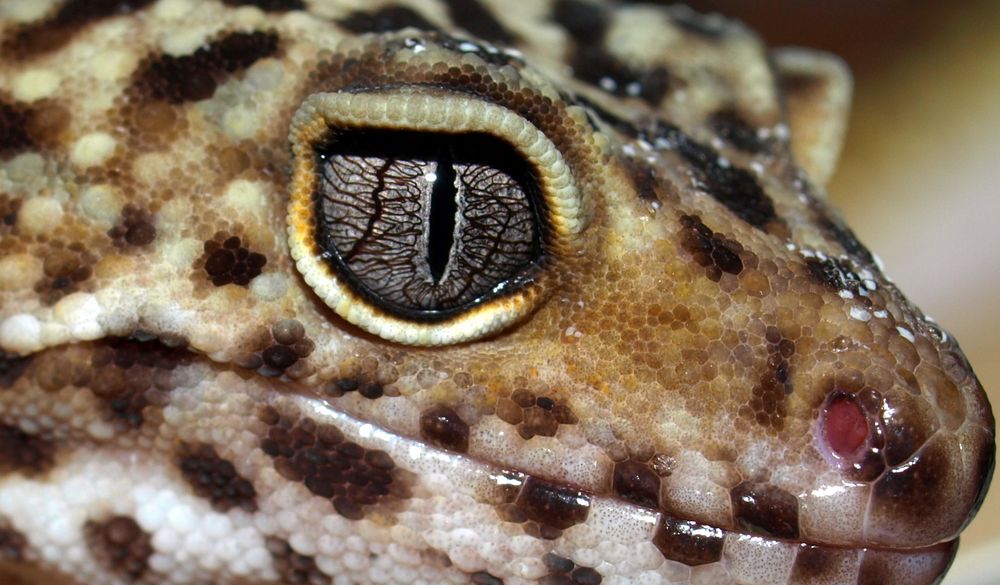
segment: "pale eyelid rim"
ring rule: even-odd
[[[584,205],[570,171],[558,149],[540,130],[511,110],[470,97],[438,90],[397,90],[345,93],[317,93],[306,98],[293,117],[289,135],[294,161],[287,225],[290,252],[301,275],[325,303],[346,320],[383,339],[410,345],[431,346],[471,341],[501,330],[526,316],[541,300],[539,282],[505,296],[496,298],[441,322],[421,323],[391,315],[367,302],[340,279],[317,251],[313,205],[315,170],[314,145],[328,138],[331,127],[352,128],[370,128],[449,133],[484,133],[505,140],[535,168],[546,207],[551,237],[547,252],[557,257],[545,270],[558,270],[558,256],[567,254],[586,225]]]

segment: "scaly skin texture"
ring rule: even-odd
[[[769,51],[739,24],[682,10],[582,2],[444,1],[363,3],[338,0],[1,1],[0,6],[0,581],[7,583],[474,583],[911,584],[936,582],[955,552],[958,534],[985,495],[993,465],[995,422],[982,389],[954,339],[910,305],[821,197],[839,148],[850,80],[837,60],[805,51]],[[517,151],[540,178],[561,168],[563,199],[540,206],[546,245],[524,313],[501,297],[471,311],[513,316],[511,324],[488,335],[426,348],[394,342],[343,307],[366,307],[361,297],[328,308],[323,289],[337,277],[328,264],[305,265],[317,252],[306,216],[288,208],[313,162],[292,121],[309,96],[354,94],[349,116],[359,124],[424,132],[434,113],[409,111],[431,99],[454,115],[438,125],[479,124],[486,135],[515,119],[522,136],[542,136],[535,151]],[[293,261],[288,237],[306,242]]]

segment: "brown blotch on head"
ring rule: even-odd
[[[225,232],[217,232],[213,238],[204,243],[204,254],[195,261],[195,270],[202,270],[210,282],[217,287],[232,284],[246,287],[255,278],[260,275],[267,262],[266,257],[246,247],[239,236],[231,235]]]
[[[832,209],[818,196],[813,192],[813,188],[806,177],[800,176],[796,180],[807,196],[809,207],[813,214],[813,220],[826,236],[840,244],[846,254],[850,255],[855,260],[870,268],[875,265],[874,256],[857,238],[851,229],[847,227],[836,211]]]
[[[68,244],[60,240],[54,240],[48,244],[48,249],[43,260],[43,276],[34,284],[33,289],[45,303],[50,305],[54,304],[67,295],[88,288],[87,282],[93,276],[93,268],[99,257],[82,243],[76,242]]]
[[[438,405],[425,410],[420,416],[420,434],[423,439],[441,448],[462,453],[468,452],[469,427],[453,409],[445,405]]]
[[[793,391],[791,376],[792,367],[789,359],[794,353],[794,342],[781,337],[776,328],[771,327],[772,337],[768,339],[768,358],[762,374],[752,389],[752,395],[748,405],[749,410],[741,410],[742,413],[751,418],[760,426],[773,431],[783,430],[787,413],[787,398]]]
[[[627,170],[627,175],[640,199],[649,202],[659,202],[659,198],[657,192],[657,188],[660,183],[657,178],[653,169],[638,158],[629,156],[623,156],[619,158]]]
[[[44,472],[51,468],[54,462],[56,450],[56,446],[52,440],[40,435],[27,433],[15,426],[0,424],[0,474],[11,472],[19,472],[29,475],[36,475]]]
[[[849,268],[847,262],[836,258],[824,257],[814,257],[805,259],[809,275],[828,290],[837,293],[844,291],[848,291],[856,296],[869,293],[867,287],[858,274]]]
[[[397,469],[391,457],[383,451],[367,449],[346,439],[338,429],[331,425],[321,425],[306,417],[294,418],[280,415],[273,408],[265,407],[257,416],[271,427],[261,443],[262,450],[273,458],[276,470],[286,479],[303,483],[311,493],[330,501],[337,513],[346,518],[356,520],[364,517],[366,509],[372,506],[408,498],[410,480],[403,470]]]
[[[7,102],[0,98],[0,159],[4,159],[30,149],[51,148],[59,145],[69,124],[71,116],[65,108],[48,100],[42,100],[29,105],[18,102]]]
[[[721,237],[705,225],[698,215],[682,215],[679,220],[682,226],[681,237],[681,247],[690,254],[699,265],[705,268],[707,277],[715,282],[720,282],[723,273],[738,275],[743,271],[744,265],[740,255],[744,248],[737,242]]]
[[[127,204],[123,209],[120,223],[107,232],[115,246],[119,248],[130,247],[143,247],[152,243],[156,237],[156,231],[151,214],[147,211],[132,204]]]
[[[319,570],[313,557],[300,554],[294,551],[288,541],[274,537],[268,537],[266,543],[267,548],[271,555],[274,562],[274,566],[282,583],[295,584],[321,584],[330,582],[330,577]]]
[[[648,463],[630,459],[615,463],[613,475],[613,489],[615,494],[630,502],[643,507],[655,509],[659,507],[659,498],[661,479]]]
[[[537,536],[547,539],[554,539],[560,537],[563,530],[586,521],[590,508],[590,496],[582,491],[529,476],[524,482],[514,502],[499,509],[501,517],[510,522],[531,523],[526,527]]]
[[[725,532],[718,528],[689,521],[679,520],[663,513],[653,538],[653,543],[660,551],[664,558],[692,566],[707,564],[719,561],[722,556]]]
[[[401,29],[410,27],[426,31],[437,31],[438,28],[413,9],[406,6],[396,5],[391,5],[379,9],[373,12],[359,11],[353,12],[338,21],[339,25],[351,32],[356,34],[393,32]]]
[[[750,533],[789,539],[797,539],[799,534],[799,501],[793,494],[769,484],[744,481],[730,491],[734,519],[737,526]]]
[[[211,501],[213,509],[220,512],[225,512],[237,507],[251,513],[257,509],[255,488],[250,482],[239,474],[231,462],[219,456],[213,446],[205,444],[193,445],[183,444],[178,451],[177,462],[183,476],[197,495]]]
[[[305,10],[305,5],[303,0],[222,0],[225,5],[237,7],[240,6],[254,6],[266,12],[286,12],[296,10]]]
[[[750,172],[725,162],[715,149],[696,141],[675,126],[663,121],[658,122],[642,131],[642,138],[659,150],[674,151],[689,165],[692,177],[697,187],[703,190],[737,217],[754,227],[784,239],[790,237],[788,226],[777,214],[773,201]]]
[[[635,67],[618,59],[605,49],[605,40],[611,15],[607,6],[576,0],[558,0],[552,7],[551,19],[565,29],[574,41],[567,58],[576,78],[619,97],[636,97],[654,106],[658,105],[675,84],[668,70],[662,65],[647,67]]]
[[[7,562],[18,562],[24,560],[28,545],[27,537],[4,521],[0,519],[0,564]]]
[[[28,149],[34,145],[28,129],[31,111],[28,107],[22,104],[12,104],[0,100],[0,158],[4,158]]]
[[[84,534],[88,546],[97,561],[109,571],[128,581],[135,582],[142,578],[148,571],[148,563],[153,551],[150,534],[144,531],[132,517],[117,515],[102,521],[89,521],[84,527]]]
[[[154,0],[67,0],[54,15],[39,22],[23,26],[5,39],[0,52],[11,54],[16,60],[36,56],[53,51],[67,44],[76,33],[91,23],[107,18],[131,13],[142,9]]]
[[[26,370],[31,361],[31,356],[20,356],[0,350],[0,389],[6,389],[11,388],[14,384]]]
[[[143,411],[148,407],[162,407],[169,403],[169,394],[174,388],[171,372],[177,367],[191,362],[194,356],[182,346],[170,347],[157,340],[144,341],[128,338],[115,338],[104,341],[93,353],[91,359],[91,378],[89,387],[94,394],[105,402],[111,420],[126,428],[138,428],[144,421]]]
[[[220,83],[228,76],[243,70],[262,58],[273,56],[278,52],[279,38],[274,32],[255,31],[251,32],[233,32],[200,48],[194,54],[177,57],[170,55],[161,55],[149,58],[140,65],[129,92],[141,99],[158,100],[173,104],[203,100],[211,97]]]
[[[443,0],[449,15],[455,25],[465,30],[478,38],[494,43],[509,45],[516,43],[518,38],[505,28],[485,6],[477,0]]]
[[[720,138],[732,146],[745,152],[756,154],[767,152],[774,146],[772,141],[761,137],[758,129],[752,126],[735,109],[724,109],[715,112],[708,119],[709,125]]]

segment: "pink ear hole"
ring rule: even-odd
[[[832,398],[826,407],[822,422],[822,430],[825,441],[833,453],[838,457],[845,458],[855,453],[866,443],[870,433],[870,429],[867,417],[864,411],[851,395],[840,395]]]

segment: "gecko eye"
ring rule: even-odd
[[[472,340],[497,331],[525,317],[541,301],[548,280],[581,224],[579,199],[559,151],[539,130],[511,111],[470,98],[414,93],[315,94],[309,97],[294,116],[290,138],[295,159],[288,225],[291,252],[305,280],[333,310],[349,321],[387,340],[430,346]]]

